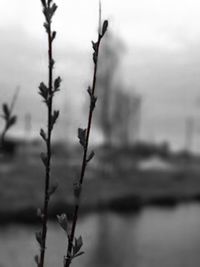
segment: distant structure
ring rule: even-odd
[[[98,129],[102,132],[105,145],[111,145],[124,146],[132,144],[139,138],[139,132],[141,116],[141,97],[137,94],[125,86],[121,78],[121,69],[120,63],[122,60],[122,56],[125,50],[124,46],[121,40],[112,35],[112,33],[107,33],[101,51],[100,56],[98,73],[97,92],[98,102],[95,113],[96,118],[94,120]]]
[[[193,142],[194,136],[194,118],[192,117],[187,117],[185,120],[185,151],[190,152],[192,149]]]
[[[112,144],[112,138],[113,118],[112,114],[113,106],[113,98],[115,90],[115,82],[117,78],[118,80],[119,74],[119,64],[122,54],[123,50],[123,46],[120,40],[112,35],[112,33],[106,33],[104,41],[102,45],[102,48],[100,52],[98,72],[97,87],[97,92],[98,102],[95,113],[96,118],[94,121],[96,122],[96,126],[103,132],[104,142],[108,145]]]
[[[113,121],[112,134],[112,138],[114,145],[123,146],[131,145],[135,143],[139,138],[139,134],[141,117],[141,106],[142,100],[140,96],[134,93],[123,92],[123,91],[119,89],[115,91],[113,107],[113,113],[112,117]]]
[[[29,143],[31,139],[32,127],[32,118],[30,113],[26,113],[24,117],[24,125],[25,139],[27,143]]]

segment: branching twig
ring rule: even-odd
[[[52,55],[52,45],[54,40],[56,36],[56,32],[52,30],[51,26],[53,17],[58,6],[51,0],[41,0],[44,15],[45,19],[44,27],[46,31],[48,38],[48,87],[42,81],[39,86],[39,93],[42,97],[47,107],[47,113],[48,118],[47,127],[47,133],[42,129],[40,130],[40,134],[46,145],[46,152],[41,154],[41,159],[45,167],[45,184],[43,209],[41,212],[39,209],[39,215],[42,221],[42,230],[36,233],[36,240],[38,241],[40,248],[40,256],[36,255],[35,260],[38,266],[39,267],[43,267],[44,263],[46,244],[47,227],[49,198],[55,190],[55,186],[50,187],[51,161],[51,138],[53,127],[59,115],[59,111],[55,110],[54,111],[52,106],[53,102],[53,97],[56,92],[60,90],[61,77],[56,78],[53,84],[53,68],[55,62]]]
[[[11,114],[13,113],[13,110],[19,93],[19,89],[18,86],[13,96],[10,107],[9,107],[7,103],[3,103],[2,107],[3,115],[1,115],[5,122],[5,124],[2,132],[1,135],[0,147],[2,148],[4,144],[5,140],[5,136],[9,128],[15,124],[17,119],[16,115]]]
[[[69,267],[73,259],[74,258],[83,254],[80,250],[83,244],[81,235],[79,238],[75,238],[75,233],[80,203],[81,190],[84,178],[86,167],[89,161],[93,158],[94,154],[93,150],[89,155],[88,152],[88,146],[92,120],[93,114],[94,109],[97,98],[95,95],[95,91],[97,75],[98,57],[99,53],[99,49],[101,41],[107,29],[108,25],[108,20],[104,21],[101,31],[101,26],[99,26],[99,31],[98,38],[97,42],[92,42],[92,46],[94,51],[93,55],[94,69],[93,76],[92,87],[88,87],[87,91],[89,95],[90,99],[90,106],[88,118],[87,128],[83,129],[79,128],[78,133],[79,142],[83,148],[83,154],[81,170],[79,180],[74,185],[74,195],[76,199],[71,226],[67,219],[67,215],[63,214],[60,216],[56,216],[58,217],[58,221],[62,228],[67,232],[68,238],[68,244],[67,251],[66,255],[64,259],[64,267]]]

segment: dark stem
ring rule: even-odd
[[[72,225],[71,233],[70,233],[67,251],[67,254],[65,260],[64,267],[69,267],[71,263],[71,256],[73,245],[73,239],[74,241],[76,227],[78,215],[81,192],[80,193],[77,202],[74,209]],[[86,168],[87,164],[87,158],[89,139],[90,133],[92,120],[93,114],[94,109],[90,106],[89,112],[88,119],[86,134],[86,143],[85,143],[83,155],[81,169],[79,181],[81,188],[83,183]],[[99,33],[97,44],[96,55],[96,61],[94,64],[94,68],[92,86],[91,96],[95,97],[94,96],[96,84],[97,71],[98,61],[98,57],[100,44],[102,37]]]
[[[0,147],[2,150],[5,142],[5,136],[7,131],[5,127],[1,135]]]
[[[17,87],[12,99],[11,104],[9,108],[9,112],[10,114],[8,118],[6,119],[5,117],[5,125],[1,134],[0,141],[0,150],[4,148],[3,147],[5,142],[5,137],[8,130],[10,126],[9,125],[9,120],[12,116],[12,113],[17,100],[19,93],[19,89],[21,88]],[[7,103],[6,105],[8,106]]]
[[[51,139],[52,127],[51,129],[52,121],[52,96],[53,98],[52,91],[53,71],[52,58],[52,54],[51,25],[51,21],[49,21],[48,40],[48,65],[49,63],[48,70],[48,88],[49,92],[48,107],[48,112],[47,139],[46,144],[47,154],[47,158],[45,180],[45,191],[43,207],[42,229],[42,241],[40,255],[40,265],[38,266],[43,267],[44,263],[46,244],[47,225],[48,219],[48,215],[49,195],[49,191],[51,172]]]

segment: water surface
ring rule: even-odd
[[[79,222],[77,230],[77,235],[81,234],[83,237],[85,254],[79,258],[75,259],[72,266],[79,267],[164,267],[194,267],[199,266],[200,260],[200,205],[196,204],[191,204],[187,205],[182,205],[172,209],[146,208],[137,214],[121,215],[113,213],[108,213],[92,214],[82,218]],[[0,228],[0,267],[21,267],[36,266],[32,258],[38,251],[38,246],[34,238],[34,232],[38,227],[18,225],[12,225]],[[65,253],[67,241],[65,234],[56,223],[50,223],[49,228],[47,246],[48,248],[46,266],[50,267],[63,266],[63,256]]]

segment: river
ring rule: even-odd
[[[75,259],[72,266],[77,267],[179,267],[195,267],[200,265],[200,204],[184,204],[174,208],[164,209],[152,207],[147,207],[138,213],[125,215],[121,215],[114,213],[109,213],[91,214],[80,219],[77,230],[77,235],[83,235],[85,255]],[[0,228],[0,267],[28,267],[36,266],[33,260],[33,256],[37,253],[38,247],[34,238],[34,233],[38,228],[38,226],[11,225]],[[55,223],[50,223],[49,228],[47,244],[48,245],[46,266],[51,267],[63,266],[63,258],[66,248],[66,237],[64,231]]]

